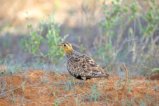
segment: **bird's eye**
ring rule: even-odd
[[[64,43],[64,48],[66,46]]]

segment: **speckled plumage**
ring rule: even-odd
[[[98,66],[92,58],[84,54],[80,54],[79,52],[75,51],[70,43],[63,43],[61,44],[64,49],[65,53],[67,57],[67,69],[71,75],[78,79],[85,80],[92,78],[94,78],[103,77],[108,78],[109,74],[106,73],[103,68],[102,69],[99,65]]]

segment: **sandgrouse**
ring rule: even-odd
[[[78,53],[80,52],[75,51],[70,43],[62,43],[58,46],[61,46],[64,50],[65,54],[67,58],[67,69],[70,74],[74,77],[81,80],[85,80],[93,78],[98,78],[103,77],[108,78],[109,76],[109,74],[105,72],[105,70],[95,63],[95,61],[90,57],[84,54]]]

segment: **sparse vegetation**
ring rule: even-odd
[[[24,39],[23,38],[22,43],[24,46],[24,50],[28,50],[27,51],[35,56],[41,57],[42,59],[46,59],[54,64],[55,64],[60,61],[61,56],[62,58],[63,52],[59,49],[58,44],[62,42],[62,39],[60,35],[60,30],[58,24],[55,23],[54,18],[55,17],[51,16],[46,20],[42,21],[42,22],[39,27],[37,31],[34,29],[33,29],[32,25],[28,25],[28,28],[30,33],[28,39]],[[45,46],[49,49],[42,48],[42,46]],[[44,49],[46,50],[43,50]]]
[[[128,88],[125,89],[117,88],[114,86],[118,80],[120,80],[117,76],[112,76],[111,80],[96,79],[87,81],[81,86],[81,85],[78,80],[75,80],[74,85],[74,89],[65,89],[66,86],[65,81],[70,77],[65,74],[59,75],[59,76],[55,73],[50,72],[46,74],[46,72],[39,70],[35,70],[33,71],[29,71],[22,75],[21,74],[4,77],[1,77],[1,81],[5,82],[4,86],[0,86],[0,104],[2,105],[3,101],[9,101],[5,104],[20,105],[34,105],[32,104],[36,103],[39,105],[57,106],[64,105],[87,105],[103,105],[107,104],[116,105],[141,105],[143,104],[157,106],[158,102],[158,90],[157,93],[154,89],[154,88],[159,82],[157,81],[148,81],[148,82],[144,79],[137,79],[133,78],[129,83],[131,90]],[[47,83],[45,83],[41,80],[40,79],[45,77],[49,78],[48,79]],[[126,85],[121,85],[124,86]]]
[[[97,91],[97,86],[95,85],[94,84],[91,88],[91,92],[90,97],[91,101],[95,101],[94,102],[98,101],[100,94],[98,90]]]
[[[37,106],[45,105],[48,106],[61,106],[65,105],[82,106],[99,106],[103,105],[136,106],[158,106],[159,102],[159,31],[159,0],[153,0],[91,0],[76,1],[72,0],[60,1],[58,0],[42,1],[35,3],[35,1],[24,1],[20,3],[15,0],[14,2],[1,1],[3,5],[0,8],[2,21],[0,24],[0,106],[22,106],[20,105]],[[62,58],[63,56],[63,52],[58,46],[58,44],[64,41],[69,41],[74,44],[76,50],[78,48],[80,52],[86,52],[93,57],[100,64],[107,67],[104,68],[110,72],[110,78],[107,80],[103,78],[84,81],[77,80],[65,73],[66,70],[65,63]],[[37,28],[33,21],[39,21],[40,7],[44,9],[41,9],[48,14],[53,14],[48,10],[50,5],[54,11],[53,12],[55,15],[49,17],[38,23]],[[24,8],[18,10],[26,11],[27,9],[21,4],[28,4],[34,17],[34,10],[38,18],[30,17],[28,16],[32,15],[27,12],[26,20],[23,22],[24,18],[21,11],[17,11],[19,6]],[[4,7],[8,7],[7,8],[4,13]],[[21,26],[19,23],[26,23]],[[37,5],[32,7],[32,3]],[[21,21],[18,22],[18,16]],[[2,15],[6,12],[5,16]],[[28,22],[27,20],[32,20]]]
[[[104,15],[105,20],[101,23],[102,29],[103,27],[104,33],[102,39],[103,43],[99,43],[98,48],[100,48],[97,53],[99,58],[100,57],[106,64],[113,64],[120,63],[121,61],[132,65],[132,66],[131,70],[136,71],[138,71],[142,73],[149,73],[152,68],[156,66],[155,64],[158,63],[158,55],[154,55],[159,52],[158,51],[159,46],[158,46],[157,42],[159,42],[158,35],[159,23],[159,5],[156,0],[142,1],[143,3],[147,3],[147,9],[141,7],[140,2],[136,0],[130,3],[126,3],[125,4],[123,0],[113,0],[111,6],[106,4],[107,5],[103,5]]]

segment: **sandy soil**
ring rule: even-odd
[[[148,106],[157,106],[158,103],[159,105],[159,80],[148,80],[142,77],[128,79],[128,82],[125,86],[125,81],[120,79],[116,76],[112,76],[108,79],[93,79],[85,81],[80,81],[73,78],[70,75],[66,74],[60,74],[52,72],[47,72],[40,70],[30,70],[30,71],[14,74],[16,75],[11,75],[1,76],[0,79],[1,83],[0,90],[0,106],[86,106],[84,105],[91,106],[107,106],[105,105],[114,106],[119,106],[123,105],[124,106],[129,104],[135,106],[139,105],[144,104]]]

